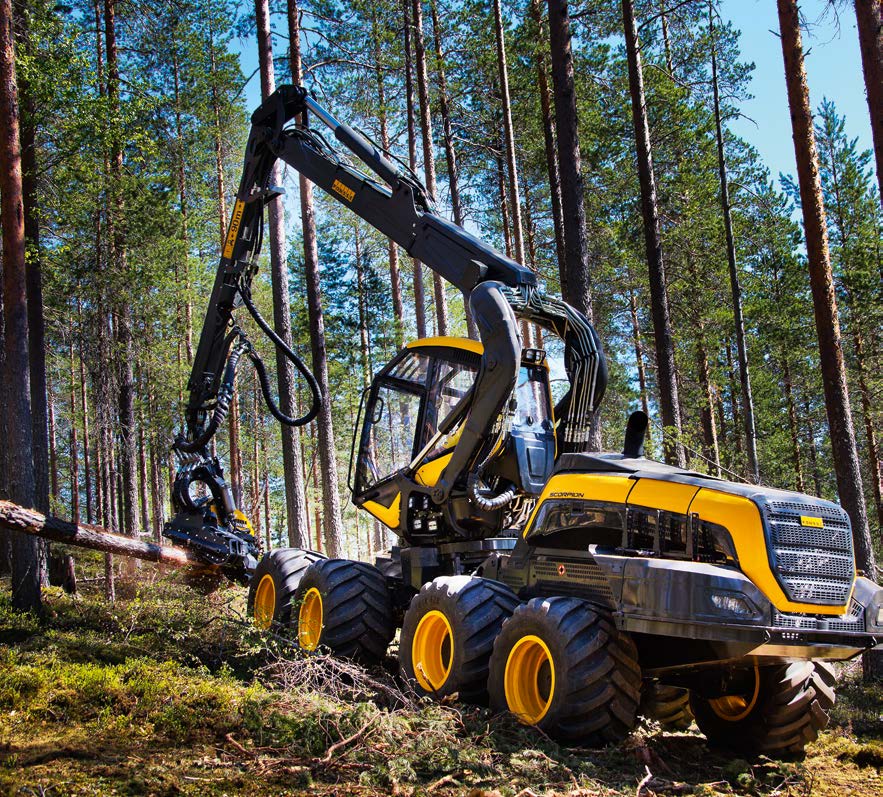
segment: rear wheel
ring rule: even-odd
[[[325,558],[321,553],[294,548],[281,548],[269,552],[263,556],[250,580],[247,604],[247,612],[257,627],[267,630],[274,626],[287,627],[291,622],[291,611],[295,593],[302,577],[310,565]]]
[[[646,683],[643,690],[640,712],[643,717],[659,722],[662,727],[671,730],[686,730],[693,723],[693,716],[690,706],[690,693],[687,689],[655,683]]]
[[[422,692],[440,697],[457,693],[464,702],[487,703],[488,664],[495,638],[506,619],[518,604],[518,599],[507,586],[492,580],[466,576],[439,577],[424,586],[412,600],[404,618],[399,649],[401,668],[406,677],[414,681]]]
[[[641,676],[634,644],[628,635],[618,632],[609,614],[582,600],[564,597],[534,599],[518,607],[504,625],[494,645],[488,684],[492,709],[513,712],[523,724],[534,725],[562,741],[592,745],[602,745],[619,741],[628,735],[635,725],[641,687]]]
[[[299,646],[306,651],[313,651],[322,646],[329,648],[336,655],[369,664],[375,663],[383,658],[395,631],[391,601],[385,578],[377,568],[365,563],[339,559],[327,559],[315,563],[308,569],[301,580],[295,598],[298,607],[297,624]]]
[[[692,691],[690,703],[698,726],[711,744],[754,754],[761,753],[783,756],[802,756],[807,744],[815,740],[828,723],[827,712],[835,702],[834,686],[836,678],[832,665],[824,662],[796,662],[788,665],[754,668],[739,693],[708,699]]]

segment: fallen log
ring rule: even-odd
[[[100,526],[82,523],[76,524],[0,499],[0,528],[33,535],[55,541],[108,553],[123,555],[148,561],[182,567],[192,566],[204,571],[220,571],[216,568],[207,565],[185,549],[160,545],[113,533]]]

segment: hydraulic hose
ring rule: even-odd
[[[213,414],[201,435],[191,442],[180,440],[174,446],[183,453],[194,453],[201,450],[210,441],[227,417],[232,397],[236,370],[238,362],[245,347],[239,343],[233,349],[228,358]],[[241,336],[239,329],[235,328],[226,338],[224,344],[225,350],[229,350],[231,345],[236,338]]]
[[[321,392],[316,378],[301,359],[275,332],[260,314],[252,301],[249,291],[243,287],[238,291],[247,309],[257,324],[276,346],[297,369],[308,383],[311,393],[311,403],[308,412],[300,418],[295,418],[285,415],[274,401],[268,376],[263,362],[253,349],[249,349],[249,356],[254,366],[260,382],[264,399],[273,416],[280,422],[289,426],[303,426],[312,421],[318,414],[321,403]]]

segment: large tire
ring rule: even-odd
[[[301,580],[296,594],[298,639],[301,648],[309,652],[321,647],[329,648],[335,655],[368,664],[372,664],[382,660],[395,632],[391,600],[384,575],[371,564],[341,559],[325,559],[310,566]]]
[[[262,557],[250,580],[247,604],[247,613],[258,627],[267,630],[275,626],[284,628],[290,625],[292,617],[292,605],[297,587],[302,577],[310,565],[325,558],[323,554],[311,551],[294,548],[281,548],[269,552]]]
[[[600,746],[620,741],[634,728],[641,691],[641,674],[635,646],[629,636],[618,631],[608,613],[582,600],[568,597],[534,598],[518,608],[505,623],[495,643],[490,663],[489,689],[492,709],[512,712],[523,724],[534,725],[563,742]]]
[[[815,740],[828,723],[828,711],[835,702],[834,685],[837,677],[829,663],[804,661],[754,670],[753,685],[744,695],[707,700],[693,690],[690,703],[698,726],[711,745],[724,747],[750,754],[765,754],[783,757],[802,756],[808,743]]]
[[[687,689],[655,683],[645,683],[640,708],[640,714],[646,718],[659,722],[663,728],[671,730],[686,730],[693,723],[693,716],[690,706],[690,693]]]
[[[495,639],[503,624],[518,604],[518,599],[507,586],[492,580],[467,576],[438,577],[424,585],[419,593],[413,598],[405,615],[400,639],[399,654],[402,673],[423,693],[441,698],[457,693],[463,702],[487,704],[488,663]]]

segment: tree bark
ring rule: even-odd
[[[69,472],[71,507],[71,516],[75,524],[80,522],[79,448],[77,422],[76,377],[74,350],[74,343],[72,317],[72,312],[69,317],[68,333],[69,339],[69,395],[70,417],[69,448]]]
[[[879,0],[855,0],[855,7],[864,78],[871,123],[876,162],[876,168],[881,204],[883,204],[883,2]]]
[[[376,6],[371,4],[371,21],[375,79],[378,93],[378,114],[379,118],[381,146],[385,152],[390,152],[390,143],[387,116],[387,101],[380,36],[380,32]],[[390,239],[388,243],[388,259],[390,279],[390,289],[393,309],[395,345],[400,349],[404,344],[404,320],[398,246]]]
[[[78,327],[79,378],[80,388],[81,410],[83,421],[83,447],[84,481],[86,505],[86,519],[88,523],[92,523],[94,519],[94,506],[92,482],[93,475],[91,465],[91,447],[92,441],[90,430],[84,348],[83,343],[81,305],[79,298],[77,303]]]
[[[591,281],[584,201],[584,182],[582,172],[579,139],[569,12],[567,0],[549,0],[550,44],[556,127],[558,138],[558,169],[560,177],[564,228],[565,256],[561,275],[562,296],[564,300],[578,309],[591,321],[593,319]]]
[[[642,71],[633,0],[622,0],[622,12],[628,62],[629,79],[639,181],[641,188],[641,199],[645,244],[649,273],[651,308],[654,329],[657,365],[657,380],[660,397],[660,409],[665,430],[663,445],[666,461],[685,467],[685,458],[681,440],[680,408],[671,320],[668,301],[665,266],[663,255],[656,188]]]
[[[521,264],[525,263],[524,250],[524,237],[521,213],[521,204],[519,187],[509,86],[508,71],[503,22],[500,0],[494,0],[493,4],[498,73],[500,84],[504,139],[508,181],[508,193],[512,230],[514,259]]]
[[[530,11],[537,29],[537,45],[535,51],[537,86],[539,92],[544,140],[544,147],[549,184],[558,269],[561,280],[560,288],[562,296],[568,292],[564,278],[566,274],[566,254],[564,224],[562,209],[561,188],[554,124],[551,107],[552,100],[549,89],[545,50],[546,38],[540,0],[531,0]]]
[[[406,110],[409,156],[409,169],[416,174],[417,166],[416,132],[415,121],[411,34],[412,30],[411,21],[411,0],[402,0],[404,39],[404,57]],[[412,259],[413,271],[413,285],[416,329],[418,340],[427,337],[425,289],[422,264],[416,259]]]
[[[412,16],[415,64],[417,78],[418,100],[420,114],[426,188],[432,197],[436,197],[436,183],[435,160],[427,68],[422,16],[422,0],[412,0]],[[438,273],[433,272],[434,301],[438,335],[445,336],[449,333],[448,312],[444,281]]]
[[[448,176],[449,189],[454,222],[462,227],[465,222],[459,188],[459,178],[452,126],[450,106],[444,60],[442,39],[443,35],[438,16],[436,0],[430,0],[430,8],[436,59],[437,64],[436,69],[438,84],[439,108],[442,121],[443,138]],[[463,297],[465,318],[469,337],[475,340],[479,339],[478,329],[469,306],[468,298],[464,293]]]
[[[792,460],[794,465],[796,482],[796,488],[798,492],[805,492],[805,486],[801,458],[801,451],[796,409],[793,393],[793,384],[787,357],[783,354],[781,358],[782,374],[789,420],[789,427],[792,443]]]
[[[840,501],[851,520],[858,568],[873,577],[875,573],[874,551],[871,542],[850,405],[829,250],[826,220],[799,24],[797,0],[777,0],[782,47],[805,234],[808,263],[832,451]],[[880,656],[864,656],[867,674],[878,668]]]
[[[59,490],[57,447],[57,437],[55,417],[54,398],[53,392],[51,388],[51,383],[47,383],[48,432],[49,450],[49,470],[50,500],[53,501],[57,500]]]
[[[123,510],[123,526],[133,534],[137,524],[137,466],[135,441],[134,380],[133,364],[134,360],[133,316],[131,303],[125,299],[119,301],[115,313],[116,323],[114,327],[119,348],[119,390],[118,394]],[[122,183],[123,161],[122,139],[123,131],[120,127],[119,82],[120,82],[115,25],[116,0],[105,0],[105,42],[107,62],[107,90],[111,119],[110,189],[111,200],[108,209],[108,234],[112,262],[121,283],[128,278],[125,232],[125,208]]]
[[[32,455],[33,435],[30,392],[24,214],[22,183],[21,145],[19,135],[19,113],[11,0],[0,0],[0,221],[2,225],[3,265],[4,368],[17,377],[6,381],[5,406],[0,409],[5,415],[6,436],[4,440],[6,473],[5,486],[8,498],[25,505],[33,505],[35,498],[34,464]],[[12,568],[12,604],[15,609],[41,611],[39,562],[37,540],[14,532],[10,537]]]
[[[50,482],[50,462],[48,443],[48,419],[45,329],[37,179],[36,109],[32,89],[27,80],[20,78],[18,82],[20,113],[20,132],[26,261],[31,406],[33,433],[33,453],[35,484],[35,505],[42,511],[48,511],[51,487]],[[30,12],[23,0],[15,0],[13,5],[14,23],[21,50],[29,57],[35,56],[29,21]]]
[[[322,495],[325,519],[324,533],[329,556],[339,556],[342,552],[342,525],[335,442],[330,401],[327,354],[313,202],[312,185],[302,175],[299,179],[304,247],[304,260],[308,315],[314,373],[320,386],[321,402],[317,423],[322,483]],[[296,0],[289,0],[288,12],[291,70],[296,82],[300,82],[302,71],[299,31],[298,7]],[[304,497],[302,517],[297,518],[306,530],[306,502]],[[303,483],[297,463],[292,463],[292,471],[296,470],[300,483],[301,496],[303,494]],[[269,28],[267,22],[267,45],[269,49]]]
[[[757,451],[755,417],[747,351],[742,303],[742,294],[737,267],[728,181],[721,116],[713,6],[709,1],[708,11],[711,51],[713,102],[720,188],[720,197],[723,215],[727,257],[731,290],[733,315],[737,347],[747,460],[749,475],[755,483],[760,483],[760,472]]]
[[[285,252],[284,207],[278,198],[269,203],[270,252],[275,331],[287,345],[292,346],[288,274]],[[298,429],[283,424],[281,428],[288,536],[291,547],[303,547],[306,504],[302,482],[299,477],[300,443]],[[265,100],[276,88],[268,0],[256,0],[255,5],[262,96]],[[277,375],[279,387],[280,409],[288,416],[296,416],[295,378],[293,366],[278,348],[276,354]],[[281,173],[277,162],[273,169],[270,180],[273,185],[281,185]],[[301,178],[301,203],[304,201],[304,178]],[[305,223],[305,240],[307,233]]]
[[[196,566],[202,569],[217,571],[201,562],[192,554],[183,548],[157,545],[114,533],[103,527],[87,524],[75,524],[16,504],[10,501],[0,500],[0,526],[33,540],[38,537],[112,554],[115,553],[148,561],[179,566]]]

